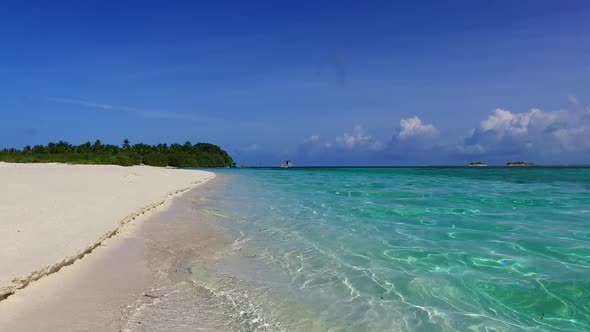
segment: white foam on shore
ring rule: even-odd
[[[127,167],[100,165],[30,164],[14,164],[0,163],[0,231],[5,237],[0,246],[0,301],[34,281],[53,273],[85,256],[107,239],[117,234],[124,225],[147,213],[162,207],[169,199],[213,178],[214,174],[210,172],[140,166]]]

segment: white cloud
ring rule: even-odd
[[[577,100],[576,96],[572,95],[568,95],[568,100],[573,104],[578,104],[578,100]]]
[[[418,116],[401,119],[399,128],[388,141],[381,140],[365,132],[361,126],[356,125],[352,131],[345,133],[331,140],[320,139],[319,135],[308,136],[300,146],[295,159],[326,164],[340,163],[349,164],[409,164],[464,163],[475,159],[497,163],[504,163],[511,160],[529,160],[535,162],[589,162],[590,150],[590,110],[572,111],[563,110],[549,111],[534,109],[524,112],[513,112],[509,110],[498,108],[481,121],[477,127],[470,130],[465,138],[451,137],[443,137],[434,125],[423,123]]]
[[[529,128],[528,128],[532,118],[538,115],[542,115],[545,113],[537,109],[533,109],[526,113],[515,113],[499,108],[485,120],[481,122],[481,129],[484,131],[494,131],[498,136],[502,137],[507,134],[512,135],[522,135],[526,134]]]
[[[108,109],[113,109],[113,105],[99,103],[90,101],[76,100],[72,99],[56,98],[48,98],[48,100],[55,102],[67,104],[76,105],[94,108],[105,109],[110,110]]]
[[[409,118],[400,120],[400,131],[398,134],[398,138],[402,139],[406,139],[410,137],[429,137],[437,136],[440,131],[431,124],[423,124],[421,120],[418,116],[414,116]]]
[[[335,139],[335,144],[346,149],[367,148],[374,151],[379,150],[383,148],[383,143],[369,135],[365,135],[364,131],[362,127],[358,125],[356,125],[353,130],[353,134],[345,133]]]
[[[467,139],[465,145],[458,148],[459,151],[468,152],[493,152],[500,153],[508,151],[518,153],[518,151],[537,154],[557,154],[565,152],[581,151],[590,149],[590,115],[586,112],[572,112],[564,110],[549,112],[538,109],[532,109],[527,112],[516,113],[502,109],[496,109],[489,117],[481,122],[480,127],[473,130]]]
[[[311,135],[309,136],[304,138],[304,142],[318,142],[320,140],[320,136],[318,135]]]
[[[65,104],[76,105],[91,108],[106,110],[119,111],[131,113],[146,117],[164,119],[189,120],[203,120],[193,115],[185,113],[165,112],[141,108],[125,106],[121,106],[82,100],[58,98],[48,98],[47,100],[54,102]]]

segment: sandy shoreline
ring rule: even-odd
[[[191,190],[172,200],[156,212],[139,218],[137,222],[130,223],[122,227],[120,234],[106,240],[90,254],[55,273],[43,278],[0,302],[0,330],[21,331],[128,331],[161,330],[188,331],[196,327],[205,331],[227,331],[227,323],[219,309],[199,299],[188,308],[174,304],[180,288],[193,288],[190,278],[192,262],[196,259],[203,262],[213,260],[233,241],[233,237],[215,225],[199,207],[205,192],[215,185],[208,184]],[[202,310],[193,311],[195,303],[203,305]],[[173,301],[171,306],[158,306],[169,301]],[[178,307],[183,310],[175,312],[169,309]]]
[[[40,278],[55,272],[80,258],[117,232],[121,226],[165,203],[168,198],[191,188],[214,177],[213,173],[201,171],[159,168],[146,166],[123,167],[99,165],[29,164],[0,163],[0,233],[4,235],[0,248],[0,300]]]

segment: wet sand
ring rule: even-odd
[[[120,234],[106,240],[90,254],[55,273],[41,279],[0,302],[0,331],[211,331],[230,330],[222,311],[212,303],[207,303],[207,296],[200,296],[189,299],[181,298],[183,294],[198,293],[199,289],[191,281],[192,269],[201,262],[204,270],[230,247],[236,236],[215,225],[208,214],[199,209],[207,198],[207,194],[221,178],[216,178],[173,199],[169,207],[126,225],[120,230]],[[185,304],[196,301],[193,306],[202,310],[181,311],[175,312],[171,302],[159,309],[159,305],[167,301],[181,301]],[[151,314],[151,309],[158,309],[158,316]],[[191,288],[189,293],[180,291],[184,288]]]
[[[0,301],[42,277],[56,272],[92,251],[106,239],[116,234],[121,226],[133,221],[138,217],[163,205],[170,198],[214,177],[212,172],[143,166],[124,167],[111,165],[24,164],[0,163],[0,233],[2,237],[0,244]]]

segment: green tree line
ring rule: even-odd
[[[181,144],[159,144],[155,145],[141,144],[131,144],[126,138],[121,146],[104,144],[98,139],[93,144],[89,142],[78,145],[73,145],[63,141],[49,143],[45,145],[25,146],[22,150],[14,149],[4,149],[0,151],[0,161],[22,163],[33,163],[56,162],[78,164],[109,164],[125,166],[144,164],[154,166],[195,167],[223,167],[230,166],[233,162],[229,154],[218,146],[207,143],[192,144],[188,142]]]

